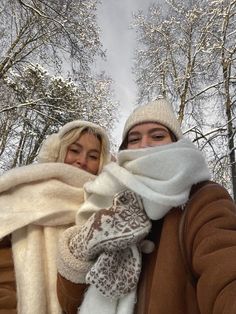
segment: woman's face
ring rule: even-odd
[[[173,142],[171,136],[170,132],[166,127],[162,125],[157,123],[148,122],[146,123],[140,124],[135,126],[129,131],[127,140],[128,144],[127,145],[127,149],[138,149],[147,147],[151,147],[168,144],[172,142]]]
[[[77,141],[73,143],[68,147],[66,156],[64,162],[66,163],[84,170],[95,175],[98,173],[100,161],[101,151],[101,141],[94,134],[86,132],[87,133],[82,133]]]

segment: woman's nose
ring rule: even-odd
[[[86,167],[87,161],[87,159],[85,155],[84,154],[81,154],[77,157],[76,161],[77,165],[78,165],[82,168]]]
[[[148,137],[144,135],[141,139],[139,147],[142,148],[149,147],[149,143],[150,145]]]

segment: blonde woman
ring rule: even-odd
[[[10,170],[0,177],[0,301],[0,313],[9,314],[58,314],[62,313],[56,294],[56,261],[57,241],[60,233],[74,223],[76,210],[84,202],[83,185],[88,181],[92,181],[105,165],[110,161],[109,141],[104,129],[90,122],[77,120],[68,123],[61,128],[58,133],[50,135],[43,144],[38,157],[39,163]]]

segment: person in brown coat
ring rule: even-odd
[[[125,124],[122,143],[117,158],[117,163],[110,163],[94,181],[84,186],[88,198],[78,211],[75,226],[68,229],[63,233],[59,241],[58,264],[58,277],[57,288],[59,301],[66,314],[236,314],[236,207],[228,192],[222,186],[210,180],[210,175],[202,153],[189,141],[184,138],[177,120],[169,103],[163,98],[138,108],[132,113]]]
[[[89,180],[93,181],[104,165],[110,161],[109,140],[104,129],[91,122],[76,120],[64,125],[58,132],[47,137],[41,148],[38,158],[39,163],[9,170],[0,177],[0,314],[62,314],[57,298],[56,287],[57,272],[56,267],[56,251],[58,236],[65,229],[74,224],[75,214],[78,207],[84,200],[83,184]]]

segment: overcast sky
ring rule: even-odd
[[[134,52],[135,40],[135,31],[130,29],[130,24],[132,20],[132,13],[140,9],[146,12],[147,8],[154,1],[148,0],[103,0],[98,11],[98,21],[101,32],[101,40],[107,52],[107,61],[97,65],[97,70],[101,70],[104,69],[109,76],[114,80],[114,87],[117,99],[120,103],[121,116],[119,122],[114,131],[114,135],[119,143],[123,126],[126,119],[134,107],[134,105],[136,98],[136,87],[134,82],[134,78],[131,72],[133,52]]]

